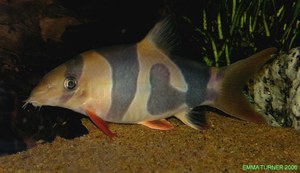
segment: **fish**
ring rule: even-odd
[[[207,106],[215,108],[231,116],[239,119],[256,123],[265,123],[265,119],[255,111],[243,94],[242,90],[247,81],[270,59],[276,48],[269,48],[242,60],[236,62],[228,66],[219,68],[205,66],[199,62],[187,60],[182,56],[176,54],[176,35],[174,31],[173,22],[167,18],[158,22],[141,41],[133,44],[110,46],[86,51],[76,56],[65,63],[55,68],[44,76],[25,101],[24,105],[31,104],[37,107],[46,106],[55,106],[69,109],[89,117],[96,126],[105,134],[110,137],[117,135],[108,128],[107,122],[129,124],[139,124],[153,129],[164,130],[169,130],[174,127],[166,118],[174,116],[187,125],[195,129],[204,129],[207,125],[201,108]]]

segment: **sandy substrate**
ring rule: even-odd
[[[281,172],[285,169],[295,169],[294,165],[298,166],[298,171],[291,172],[299,172],[300,168],[300,134],[293,129],[276,128],[244,122],[230,118],[209,113],[208,116],[208,122],[211,126],[209,130],[197,131],[183,124],[174,118],[169,121],[176,127],[172,130],[168,131],[161,131],[155,130],[139,125],[132,125],[110,124],[110,130],[117,132],[118,136],[112,139],[108,138],[93,125],[87,118],[82,121],[89,130],[89,134],[72,140],[68,140],[58,137],[51,143],[41,144],[29,150],[12,155],[0,157],[0,168],[1,172],[78,172],[86,171],[93,172],[205,172],[241,172],[253,165],[257,165],[264,171],[272,172],[270,166],[279,165],[279,167],[273,167]]]

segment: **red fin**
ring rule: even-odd
[[[160,120],[147,121],[138,123],[153,129],[164,130],[169,130],[173,128],[173,127],[168,121],[164,119],[160,119]]]
[[[99,129],[105,134],[110,137],[112,137],[116,136],[116,133],[111,132],[107,126],[105,121],[104,121],[93,113],[93,112],[86,110],[84,111],[88,114],[90,118]]]

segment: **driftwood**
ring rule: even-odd
[[[41,56],[44,46],[48,41],[60,42],[61,37],[68,25],[80,24],[78,20],[72,17],[61,14],[58,15],[57,11],[53,10],[56,7],[53,0],[0,0],[0,110],[0,155],[12,153],[26,149],[35,145],[33,138],[37,132],[40,118],[36,116],[37,114],[28,110],[21,109],[25,95],[27,95],[32,85],[28,80],[30,75],[34,77],[24,66],[23,62],[28,61],[35,63],[34,59],[25,58],[32,55]]]
[[[55,6],[53,0],[10,0],[12,1],[4,0],[0,0],[0,49],[15,52],[21,52],[31,46],[38,46],[32,43],[37,43],[42,39],[43,41],[52,40],[59,41],[62,34],[67,26],[72,25],[79,24],[78,20],[72,17],[61,14],[57,15],[57,13],[55,10],[51,11]]]

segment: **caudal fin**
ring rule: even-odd
[[[216,80],[211,82],[216,84],[212,86],[215,93],[216,93],[215,100],[210,103],[209,105],[218,109],[230,115],[240,119],[252,122],[259,123],[265,123],[265,119],[258,113],[254,109],[243,94],[243,89],[247,82],[261,67],[264,64],[271,58],[271,54],[275,53],[277,49],[275,48],[268,48],[248,58],[244,59],[232,64],[229,66],[218,69],[216,73]]]

